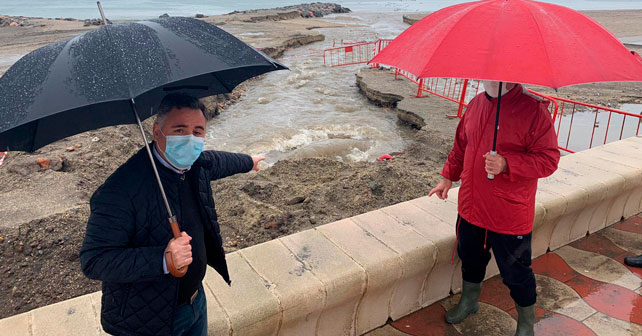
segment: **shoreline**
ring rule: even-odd
[[[294,5],[270,8],[253,9],[245,10],[234,10],[228,13],[212,14],[206,14],[202,11],[190,14],[189,17],[201,18],[234,16],[237,19],[248,14],[257,14],[260,16],[267,16],[271,19],[279,19],[278,15],[272,16],[274,14],[286,14],[282,11],[289,11],[286,13],[297,12],[301,16],[306,18],[315,17],[319,18],[330,14],[341,13],[348,13],[352,10],[335,3],[329,3],[316,2],[312,3],[303,3]],[[96,16],[88,18],[50,16],[34,16],[12,15],[0,13],[0,17],[21,20],[34,20],[39,19],[65,21],[81,21],[92,20],[99,16],[98,8],[96,7]],[[110,17],[109,12],[106,11],[106,18],[115,22],[125,22],[154,19],[158,17],[169,16],[167,13],[158,15],[135,17],[129,19],[116,17],[117,18]],[[288,15],[289,20],[297,16]],[[186,15],[171,15],[174,16],[188,16]]]

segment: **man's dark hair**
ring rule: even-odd
[[[156,118],[156,123],[162,126],[165,119],[168,114],[172,109],[177,108],[182,109],[180,108],[198,109],[202,112],[206,119],[207,120],[206,108],[203,103],[201,103],[199,99],[184,93],[172,93],[165,96],[157,109]]]

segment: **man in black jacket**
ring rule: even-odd
[[[142,149],[113,173],[91,198],[91,212],[80,256],[82,270],[88,278],[102,280],[102,300],[101,323],[106,332],[117,335],[207,335],[207,317],[204,291],[201,284],[207,265],[211,266],[230,284],[211,187],[211,181],[252,170],[258,170],[258,162],[265,158],[215,151],[202,151],[206,128],[204,106],[195,98],[182,94],[170,94],[165,97],[159,106],[153,132],[152,152],[171,208],[179,222],[182,232],[180,238],[174,239],[169,225],[165,208],[146,150]],[[189,267],[184,277],[176,278],[169,274],[167,256],[176,268]]]

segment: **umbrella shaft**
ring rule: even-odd
[[[134,100],[130,98],[130,104],[134,113],[136,120],[142,135],[147,152],[149,156],[150,162],[156,178],[163,200],[167,210],[170,223],[176,222],[172,212],[165,192],[157,169],[153,155],[150,148],[149,143],[147,139],[140,119],[136,109]]]
[[[101,1],[97,1],[97,5],[102,19],[102,25],[106,25],[107,23],[102,6],[100,2]]]
[[[502,91],[503,82],[499,81],[499,87],[497,97],[497,104],[496,117],[493,142],[492,149],[494,153],[496,150],[497,137],[499,126],[500,107],[501,103]]]

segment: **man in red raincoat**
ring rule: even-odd
[[[448,323],[459,323],[469,315],[477,312],[481,286],[492,249],[504,283],[509,289],[519,315],[516,335],[533,335],[534,307],[536,300],[536,287],[534,275],[531,268],[531,239],[534,216],[535,197],[538,179],[551,175],[556,169],[560,158],[555,131],[547,107],[549,102],[529,93],[520,84],[508,83],[502,92],[500,117],[497,144],[497,155],[491,155],[498,91],[498,82],[484,82],[485,91],[476,96],[470,103],[457,128],[454,144],[441,173],[443,180],[429,193],[445,200],[453,181],[461,180],[458,198],[457,250],[462,263],[462,296],[457,306],[447,312],[446,319]],[[495,176],[493,180],[488,179],[488,173]]]

